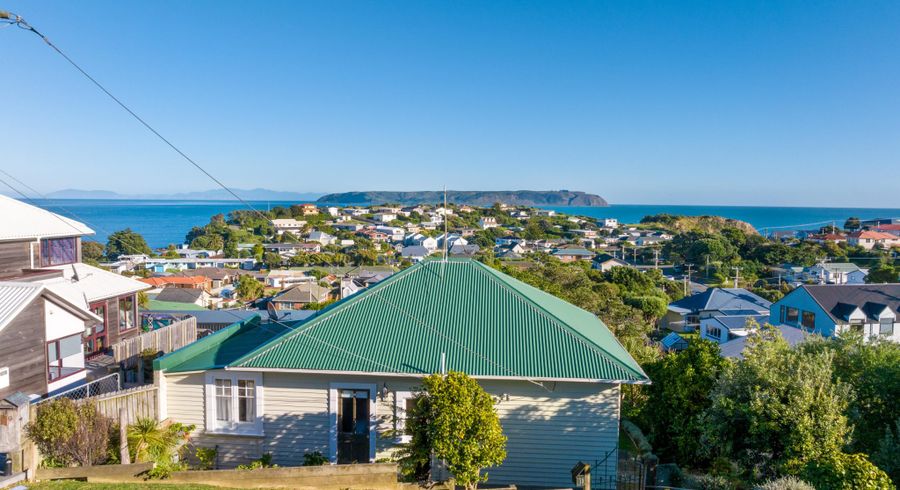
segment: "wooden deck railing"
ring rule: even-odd
[[[156,352],[168,353],[185,346],[197,340],[197,322],[193,316],[176,322],[170,325],[145,333],[133,338],[127,339],[112,345],[113,357],[117,363],[124,362],[126,368],[130,368],[136,366],[140,359],[141,354],[144,350],[151,349]]]

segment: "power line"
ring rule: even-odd
[[[16,25],[21,28],[32,32],[38,36],[49,46],[54,50],[104,93],[142,125],[188,162],[240,202],[266,220],[270,219],[242,198],[166,138],[112,93],[67,55],[44,35],[29,24],[20,16],[6,12],[0,12],[0,18],[6,19],[5,22]]]

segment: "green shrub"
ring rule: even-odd
[[[770,480],[761,485],[757,486],[754,490],[816,490],[813,486],[804,481],[792,476],[787,476],[776,479]]]
[[[172,463],[179,454],[179,449],[186,443],[195,427],[191,425],[176,423],[165,425],[153,419],[147,418],[140,418],[133,424],[127,427],[128,444],[133,462],[153,462],[164,466]]]
[[[320,452],[316,451],[314,452],[308,452],[304,453],[304,466],[318,466],[325,465],[329,463],[329,459]]]
[[[198,461],[198,470],[209,470],[214,468],[218,454],[216,448],[208,448],[198,447],[195,452],[195,456]]]
[[[35,444],[45,459],[45,466],[68,466],[73,465],[88,466],[105,463],[109,457],[109,446],[112,421],[99,412],[94,404],[88,403],[77,404],[68,398],[58,398],[39,406],[34,420],[27,425],[25,429],[27,435]]]
[[[698,475],[684,474],[682,477],[682,486],[696,490],[734,490],[735,486],[729,479],[723,476],[713,475],[708,474]]]
[[[250,463],[246,465],[240,465],[235,468],[241,470],[252,470],[264,468],[273,468],[278,466],[272,463],[272,457],[271,453],[264,453],[258,460],[254,460]]]
[[[170,477],[172,472],[179,471],[184,471],[188,469],[187,463],[182,462],[170,462],[159,463],[155,464],[153,468],[149,470],[145,473],[146,479],[166,479]]]
[[[805,466],[802,477],[816,488],[824,490],[882,490],[895,488],[887,474],[870,462],[864,454],[836,453],[819,460],[812,461]]]

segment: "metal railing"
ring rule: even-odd
[[[113,373],[108,375],[78,386],[35,401],[35,405],[39,404],[62,397],[76,400],[118,391],[121,386],[119,373]]]

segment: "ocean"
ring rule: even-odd
[[[240,203],[229,201],[121,200],[35,199],[34,203],[46,209],[83,222],[96,231],[94,239],[104,244],[109,233],[128,227],[143,235],[151,247],[158,248],[183,241],[186,234],[192,227],[205,225],[213,215],[246,208]],[[558,212],[596,218],[616,218],[623,223],[635,223],[647,215],[663,213],[698,216],[703,215],[716,215],[748,222],[761,231],[816,228],[834,221],[839,227],[850,215],[861,219],[884,218],[900,218],[900,208],[839,208],[727,206],[653,205],[626,204],[602,208],[588,207],[547,207]],[[285,206],[299,203],[295,201],[251,201],[251,205],[261,210],[280,205]]]

